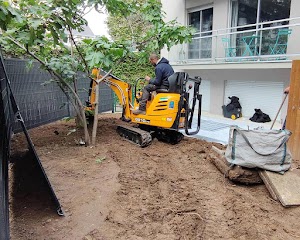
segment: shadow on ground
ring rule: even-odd
[[[34,156],[29,150],[25,152],[18,152],[11,156],[10,163],[11,163],[10,172],[11,173],[10,178],[12,179],[12,183],[10,187],[11,192],[10,197],[10,207],[13,213],[14,217],[20,217],[21,221],[29,217],[34,217],[34,214],[37,212],[39,217],[47,215],[55,215],[54,211],[55,207],[52,201],[51,196],[49,189],[37,162]]]

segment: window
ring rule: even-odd
[[[237,31],[254,30],[250,32],[242,33],[235,35],[232,40],[236,42],[238,52],[237,53],[240,57],[243,53],[243,42],[239,40],[246,36],[256,35],[260,38],[255,39],[259,43],[256,51],[262,54],[269,54],[269,45],[273,43],[276,40],[278,29],[265,30],[263,28],[289,24],[288,22],[272,23],[264,24],[264,22],[268,22],[283,19],[289,18],[290,14],[290,10],[291,0],[232,0],[232,10],[231,27],[239,27],[232,31]],[[256,24],[258,23],[262,23],[255,26],[247,27],[242,27],[250,24]]]
[[[195,28],[196,29],[196,33],[194,34],[192,42],[189,44],[188,51],[188,59],[192,59],[211,58],[211,49],[212,41],[211,34],[212,36],[213,14],[213,8],[209,8],[203,10],[192,12],[188,14],[189,25]]]
[[[240,26],[277,20],[289,18],[290,10],[291,0],[232,0],[232,27]]]
[[[291,0],[260,0],[260,7],[259,22],[264,22],[277,20],[289,18],[290,14],[290,10]]]
[[[232,3],[232,27],[241,26],[252,24],[255,24],[257,19],[257,10],[258,0],[249,1],[247,0],[233,0]]]

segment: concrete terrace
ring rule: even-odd
[[[202,112],[200,130],[198,134],[190,137],[195,137],[201,139],[211,142],[215,142],[220,143],[225,145],[228,143],[230,126],[237,126],[243,129],[253,129],[257,128],[262,129],[270,129],[273,121],[266,123],[256,123],[251,121],[247,118],[242,117],[235,120],[230,119],[224,117],[220,115],[213,115],[208,113]],[[273,129],[280,129],[282,125],[278,122],[275,122]],[[192,129],[196,128],[197,119],[195,118],[193,121]]]

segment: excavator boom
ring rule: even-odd
[[[121,119],[126,122],[131,122],[132,115],[131,114],[131,109],[133,108],[132,101],[132,88],[130,84],[123,81],[115,76],[111,74],[102,81],[111,88],[117,96],[120,103],[122,107],[122,115]],[[150,133],[141,129],[124,125],[117,127],[117,133],[125,139],[131,142],[136,144],[141,147],[145,147],[151,144],[152,140],[152,137]],[[91,84],[90,95],[90,107],[86,109],[93,111],[95,107],[95,91],[97,82],[96,79],[100,79],[107,73],[102,72],[98,69],[93,69],[92,75],[95,77]]]

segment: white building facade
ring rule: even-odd
[[[291,68],[293,59],[300,59],[300,0],[162,0],[163,7],[167,21],[175,19],[181,24],[193,26],[196,30],[191,43],[175,46],[170,51],[162,50],[162,56],[168,58],[175,71],[185,71],[191,76],[198,76],[202,78],[201,90],[203,97],[202,110],[214,114],[222,115],[222,105],[229,103],[228,97],[233,96],[239,97],[244,117],[252,117],[255,108],[259,108],[270,116],[273,121],[282,101],[284,88],[289,85]],[[285,117],[287,104],[286,103],[278,120],[282,121]]]

